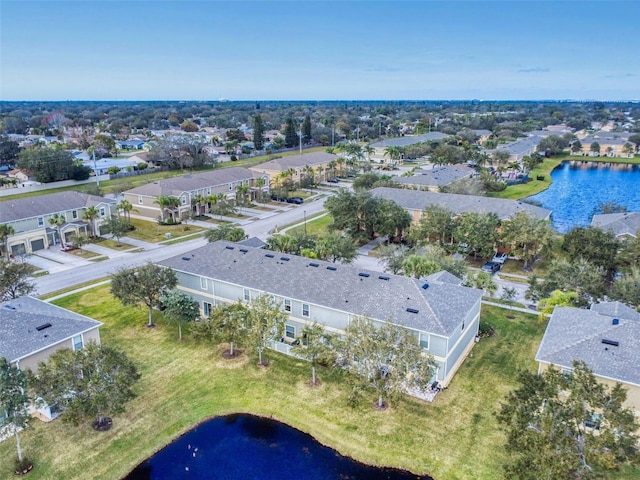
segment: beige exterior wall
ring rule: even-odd
[[[623,152],[624,144],[611,144],[604,142],[597,142],[600,146],[600,154],[595,154],[591,152],[591,143],[586,144],[582,144],[581,151],[577,154],[588,156],[595,156],[595,155],[603,157],[609,156],[612,157],[620,157],[631,158],[635,155],[633,153],[629,154]],[[610,148],[612,149],[611,153],[607,150]]]
[[[46,362],[51,355],[57,351],[64,348],[73,349],[73,339],[70,338],[59,343],[19,360],[18,365],[21,370],[30,370],[37,374],[39,364],[42,362]],[[97,327],[82,334],[83,340],[83,345],[93,342],[100,344],[99,328]]]
[[[627,399],[624,404],[627,407],[634,409],[637,416],[640,416],[640,386],[636,385],[619,382],[624,386],[627,391]],[[601,377],[596,374],[596,378],[598,382],[603,384],[610,388],[614,387],[617,382],[610,379]],[[550,364],[545,362],[539,362],[539,367],[538,372],[542,373],[550,367]]]

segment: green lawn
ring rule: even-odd
[[[89,259],[100,256],[100,254],[86,250],[82,249],[74,249],[76,250],[71,250],[66,252],[66,253],[80,258]]]
[[[107,239],[99,237],[93,242],[102,247],[120,251],[127,250],[135,246],[128,244],[121,241],[117,242],[113,239]]]
[[[551,183],[550,173],[563,161],[571,159],[568,157],[553,157],[545,160],[535,168],[529,172],[529,182],[522,184],[509,186],[504,190],[500,192],[494,192],[488,195],[494,197],[518,200],[526,198],[547,189]],[[536,180],[538,175],[544,176],[544,180]]]
[[[326,214],[322,216],[316,216],[311,218],[307,217],[306,230],[309,235],[321,235],[327,233],[329,230],[329,225],[333,224],[333,219],[330,214]],[[292,234],[296,232],[304,232],[305,228],[304,223],[300,225],[287,231],[288,234]]]
[[[149,242],[160,242],[169,239],[193,234],[205,230],[199,226],[185,224],[173,225],[160,225],[154,221],[150,221],[133,218],[131,222],[136,229],[127,233],[126,236],[136,239]],[[168,232],[172,235],[169,237],[165,236]]]
[[[22,435],[23,449],[38,465],[30,475],[31,479],[114,479],[122,477],[137,464],[198,423],[208,418],[233,412],[247,412],[273,417],[312,435],[324,444],[366,463],[406,468],[417,473],[430,473],[436,480],[459,479],[501,479],[504,435],[497,427],[493,415],[503,397],[514,385],[516,368],[535,369],[534,356],[544,329],[534,316],[483,306],[483,319],[496,327],[496,336],[480,340],[448,388],[431,404],[407,397],[394,404],[384,413],[370,408],[375,396],[370,393],[355,409],[347,406],[348,389],[345,372],[319,369],[322,387],[311,390],[306,384],[311,372],[307,363],[269,351],[266,355],[272,362],[268,369],[258,369],[253,358],[228,362],[220,358],[218,351],[191,341],[187,335],[185,341],[178,342],[176,326],[167,327],[156,311],[158,328],[146,329],[146,309],[124,308],[109,294],[109,284],[58,299],[57,304],[104,322],[101,332],[103,342],[124,349],[139,367],[143,376],[136,389],[139,396],[129,404],[126,413],[114,419],[114,427],[106,433],[95,433],[88,423],[75,428],[58,420],[47,424],[37,421]],[[0,459],[13,458],[16,442],[9,440],[0,444]],[[6,478],[13,477],[2,463]]]

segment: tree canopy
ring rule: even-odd
[[[107,420],[105,416],[122,413],[126,402],[134,397],[133,386],[140,377],[136,367],[128,358],[125,353],[114,348],[90,342],[85,348],[78,350],[61,349],[52,354],[46,363],[41,363],[35,378],[34,388],[37,395],[50,405],[58,404],[63,413],[63,419],[76,425],[88,418],[97,419],[93,426],[98,429],[103,426]]]
[[[536,480],[540,479],[599,478],[601,473],[615,471],[622,463],[638,461],[638,429],[640,425],[632,410],[623,406],[628,393],[619,383],[610,388],[598,382],[592,371],[582,362],[573,362],[573,372],[564,374],[552,367],[540,375],[522,371],[518,377],[519,386],[508,394],[497,415],[497,420],[506,430],[508,438],[505,447],[511,458],[504,471],[507,478]]]
[[[147,306],[149,318],[148,323],[149,328],[153,326],[152,316],[153,308],[159,306],[161,297],[167,292],[177,285],[177,278],[175,272],[171,269],[159,266],[152,263],[149,263],[137,269],[133,268],[123,268],[118,271],[112,276],[111,287],[111,293],[125,305],[134,305],[142,303]]]
[[[32,268],[28,263],[9,261],[5,259],[0,259],[0,301],[4,301],[13,299],[30,294],[35,290],[35,284],[31,281],[30,276],[32,272]]]

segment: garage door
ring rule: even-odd
[[[34,251],[40,250],[45,248],[44,245],[44,239],[40,239],[38,240],[32,240],[31,243],[31,250]]]

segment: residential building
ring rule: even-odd
[[[10,364],[23,370],[30,370],[37,373],[40,362],[46,362],[53,353],[64,348],[75,350],[81,349],[90,342],[100,343],[99,328],[103,323],[32,297],[26,296],[0,303],[0,357],[5,357]],[[56,411],[48,406],[38,408],[31,407],[32,415],[48,422],[57,416]]]
[[[637,238],[640,233],[640,212],[625,212],[623,213],[601,214],[593,216],[591,226],[597,227],[603,230],[613,232],[616,237],[623,239],[631,237]]]
[[[523,158],[537,152],[538,146],[542,139],[542,137],[535,135],[524,138],[498,146],[493,152],[502,151],[507,152],[509,155],[507,162],[521,162]]]
[[[520,201],[488,197],[457,194],[439,193],[428,191],[422,191],[385,187],[379,187],[371,190],[372,195],[394,201],[408,212],[414,222],[420,219],[425,208],[433,205],[441,207],[450,211],[455,215],[466,213],[486,213],[493,212],[502,220],[510,219],[517,213],[522,211],[536,218],[546,220],[550,219],[551,214],[550,210]]]
[[[174,270],[178,278],[178,288],[190,295],[200,304],[203,315],[207,316],[215,305],[241,301],[248,302],[262,294],[273,295],[282,305],[282,309],[289,314],[283,340],[274,344],[273,349],[289,354],[289,343],[297,337],[305,325],[317,322],[330,332],[341,334],[356,316],[368,317],[377,325],[390,321],[410,331],[426,352],[432,354],[438,367],[433,379],[446,386],[473,346],[478,331],[482,290],[461,286],[459,279],[438,275],[418,279],[364,270],[354,266],[338,264],[275,252],[224,241],[218,241],[158,263]]]
[[[81,234],[90,235],[92,230],[97,233],[105,220],[116,214],[116,200],[72,191],[7,200],[0,203],[0,224],[6,224],[12,227],[15,233],[8,237],[7,247],[13,255],[30,253],[62,243],[58,235],[62,235],[65,244],[71,241],[71,236]],[[90,207],[94,207],[99,215],[93,221],[93,226],[84,217],[86,212]],[[49,221],[56,215],[61,216],[64,222],[60,227],[53,226]]]
[[[465,178],[471,178],[476,172],[474,168],[464,165],[446,165],[444,166],[437,166],[431,169],[425,170],[420,169],[416,170],[412,176],[406,177],[403,176],[391,177],[394,182],[404,187],[419,190],[437,192],[442,188]]]
[[[592,370],[598,381],[611,387],[619,382],[628,390],[626,406],[633,408],[640,416],[640,339],[640,313],[619,302],[605,302],[592,305],[589,310],[567,307],[556,307],[550,319],[535,358],[539,365],[538,369],[541,373],[553,365],[568,374],[572,371],[573,361],[583,361]]]
[[[581,148],[579,155],[593,156],[633,158],[638,145],[628,140],[632,134],[628,132],[618,132],[601,131],[588,135],[580,140]],[[600,149],[596,151],[592,151],[592,145],[597,144]]]
[[[391,162],[392,160],[386,154],[388,147],[397,147],[402,148],[421,143],[442,141],[444,139],[450,137],[450,135],[439,132],[429,132],[431,133],[416,135],[409,135],[385,139],[368,145],[373,148],[374,152],[371,156],[372,161],[383,162]]]
[[[212,202],[211,198],[221,194],[229,200],[235,200],[238,187],[245,186],[249,188],[249,194],[253,198],[261,191],[267,191],[269,187],[269,174],[261,174],[251,170],[239,167],[232,167],[194,174],[190,174],[157,181],[123,192],[124,198],[130,202],[137,211],[137,214],[154,220],[161,216],[161,208],[157,202],[160,197],[176,197],[179,201],[179,206],[168,214],[167,218],[178,219],[187,212],[191,211],[196,203],[200,203],[200,211],[195,213],[204,214],[207,210],[207,206]],[[258,179],[263,179],[263,185],[259,186]]]
[[[291,172],[289,176],[293,182],[298,182],[313,169],[313,173],[316,180],[323,181],[327,179],[327,172],[331,171],[339,159],[337,155],[331,154],[324,152],[315,152],[299,155],[293,155],[281,157],[249,168],[254,172],[267,175],[274,181]]]

